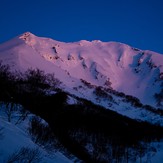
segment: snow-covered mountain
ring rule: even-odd
[[[24,71],[30,68],[37,68],[49,73],[54,73],[56,78],[58,78],[63,84],[63,89],[77,96],[88,99],[96,103],[109,108],[132,118],[136,118],[141,119],[140,116],[132,117],[132,114],[124,111],[129,110],[132,112],[135,107],[132,107],[125,103],[123,98],[115,98],[116,103],[121,103],[121,109],[118,110],[119,107],[114,103],[99,100],[94,96],[92,95],[93,89],[87,87],[82,83],[86,83],[94,87],[100,86],[104,89],[110,88],[119,92],[123,92],[127,95],[131,95],[138,98],[143,104],[147,104],[156,107],[162,108],[162,102],[160,99],[159,104],[155,97],[156,94],[162,94],[163,82],[163,55],[151,51],[134,48],[122,43],[112,42],[103,42],[96,40],[91,42],[84,40],[77,42],[69,43],[61,42],[46,38],[38,37],[29,32],[27,32],[10,40],[0,45],[0,60],[2,60],[4,64],[9,64],[12,70],[17,70]],[[152,113],[151,117],[155,116]]]
[[[163,126],[163,55],[150,51],[137,49],[121,43],[113,42],[103,42],[96,40],[91,42],[83,40],[78,42],[70,43],[66,43],[57,41],[47,38],[38,37],[29,32],[27,32],[0,45],[0,59],[2,63],[10,66],[10,70],[14,72],[17,70],[23,72],[30,68],[34,69],[36,68],[45,71],[45,73],[53,73],[57,79],[61,81],[59,88],[63,90],[68,98],[65,110],[69,108],[69,114],[64,113],[60,114],[53,108],[57,116],[49,116],[53,111],[49,111],[48,108],[52,103],[57,108],[57,96],[57,92],[49,92],[56,97],[50,101],[46,101],[37,106],[38,101],[36,101],[34,107],[39,108],[37,113],[41,115],[51,122],[49,118],[56,119],[57,124],[61,124],[57,126],[63,129],[66,121],[68,122],[72,117],[72,122],[80,123],[85,122],[87,127],[86,119],[81,122],[82,118],[90,117],[98,123],[101,127],[105,126],[104,122],[106,122],[107,130],[114,130],[113,128],[129,128],[125,136],[130,133],[132,126],[134,133],[141,131],[140,126],[143,125],[145,129],[148,125],[144,126],[146,123],[140,121],[145,121],[155,124]],[[20,124],[17,124],[18,119],[8,120],[5,114],[7,109],[12,108],[13,97],[9,96],[10,99],[5,108],[2,101],[0,109],[0,141],[1,147],[0,152],[0,156],[4,156],[0,160],[2,161],[9,157],[14,151],[26,148],[31,147],[30,151],[36,147],[42,152],[43,158],[43,162],[72,162],[73,159],[80,162],[76,157],[85,158],[69,148],[73,155],[72,159],[68,158],[62,151],[55,152],[49,155],[42,145],[35,144],[28,132],[29,122],[31,122],[30,116],[34,116],[31,112],[28,118]],[[149,145],[147,152],[143,154],[136,154],[134,162],[139,162],[139,159],[145,162],[149,161],[160,163],[162,159],[163,143],[159,142],[153,140]],[[93,145],[98,143],[94,142],[92,143],[90,138],[81,146],[85,148],[89,154],[95,156],[92,152],[94,149]],[[77,131],[74,135],[73,141],[80,142],[82,139],[82,132]],[[19,97],[19,101],[23,103],[25,108],[31,107],[30,103],[26,98],[24,104]],[[135,148],[131,146],[128,150],[134,155]],[[89,110],[87,116],[82,115],[83,111],[86,111],[88,106]],[[131,121],[124,116],[135,119],[139,121]],[[79,122],[75,120],[74,115],[79,116]],[[47,108],[48,115],[43,114]],[[81,152],[76,146],[71,146],[76,150],[77,149]],[[15,116],[12,117],[17,117],[18,113],[14,111]],[[79,112],[74,112],[77,106]],[[65,122],[62,124],[62,117]],[[103,106],[98,109],[98,105]],[[150,130],[153,131],[152,124]],[[33,98],[39,101],[39,98]],[[43,112],[40,111],[43,106]],[[124,115],[122,118],[119,114]],[[113,127],[109,123],[113,123]],[[104,111],[102,107],[106,108]],[[112,113],[117,112],[116,115]],[[64,144],[66,142],[60,141]],[[74,107],[74,110],[70,110]],[[113,112],[108,110],[113,110]],[[81,110],[81,115],[79,114]]]

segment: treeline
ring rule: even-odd
[[[96,105],[86,100],[77,98],[78,104],[69,105],[67,101],[69,94],[60,90],[58,88],[61,83],[54,75],[46,74],[42,71],[37,69],[36,70],[32,69],[28,70],[23,74],[19,73],[11,73],[9,67],[1,64],[0,67],[0,102],[14,104],[18,104],[22,105],[24,109],[42,117],[49,125],[51,129],[50,129],[43,125],[40,125],[40,120],[34,119],[31,122],[31,127],[29,130],[32,136],[33,141],[44,144],[45,147],[53,148],[43,143],[46,143],[52,142],[53,138],[58,140],[61,145],[84,162],[105,162],[109,163],[116,162],[126,162],[140,160],[146,152],[153,150],[150,146],[150,141],[159,141],[163,136],[163,128],[159,126],[155,126],[145,122],[138,122]],[[101,89],[97,89],[95,93],[101,96]],[[107,94],[102,94],[105,98]],[[12,108],[12,105],[8,106]]]

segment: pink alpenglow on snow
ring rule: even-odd
[[[162,86],[161,84],[163,79],[163,55],[147,50],[141,50],[119,42],[102,42],[98,40],[91,41],[82,40],[78,42],[67,43],[49,39],[51,38],[38,37],[29,32],[27,32],[0,45],[0,60],[2,60],[4,64],[10,64],[12,71],[16,70],[25,71],[29,68],[37,68],[43,70],[48,73],[54,73],[56,78],[58,78],[62,83],[62,88],[67,91],[80,97],[88,99],[95,103],[99,103],[93,95],[92,97],[92,90],[78,87],[82,84],[81,79],[91,84],[91,85],[100,86],[106,88],[110,87],[115,90],[136,97],[144,104],[153,105],[151,106],[157,107],[156,99],[154,98],[155,94],[160,93]],[[137,114],[135,109],[135,114],[132,114],[128,111],[124,112],[119,106],[114,107],[115,103],[110,108],[130,117],[139,118],[142,116]],[[127,111],[128,105],[122,102],[121,104]],[[99,104],[108,107],[108,102],[102,102]],[[130,111],[135,107],[130,107]]]

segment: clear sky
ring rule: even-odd
[[[0,43],[12,38],[24,32],[29,31],[38,36],[49,37],[53,39],[66,42],[70,42],[82,40],[99,40],[107,42],[108,41],[115,41],[125,43],[144,50],[149,49],[163,54],[163,0],[0,0]]]

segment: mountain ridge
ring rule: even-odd
[[[20,35],[11,40],[0,45],[0,60],[2,60],[4,64],[9,64],[13,70],[15,69],[19,70],[24,71],[29,68],[38,68],[43,70],[49,73],[54,73],[56,77],[62,81],[66,86],[72,89],[77,86],[81,84],[80,80],[82,79],[92,84],[93,85],[105,87],[111,87],[115,90],[139,98],[141,102],[145,104],[149,104],[156,107],[157,105],[155,97],[154,99],[155,94],[159,94],[162,87],[163,60],[163,56],[157,53],[151,51],[145,50],[141,50],[122,43],[112,42],[104,42],[97,40],[91,41],[82,40],[78,42],[68,43],[53,40],[49,38],[42,37],[38,37],[33,34],[29,32]]]

